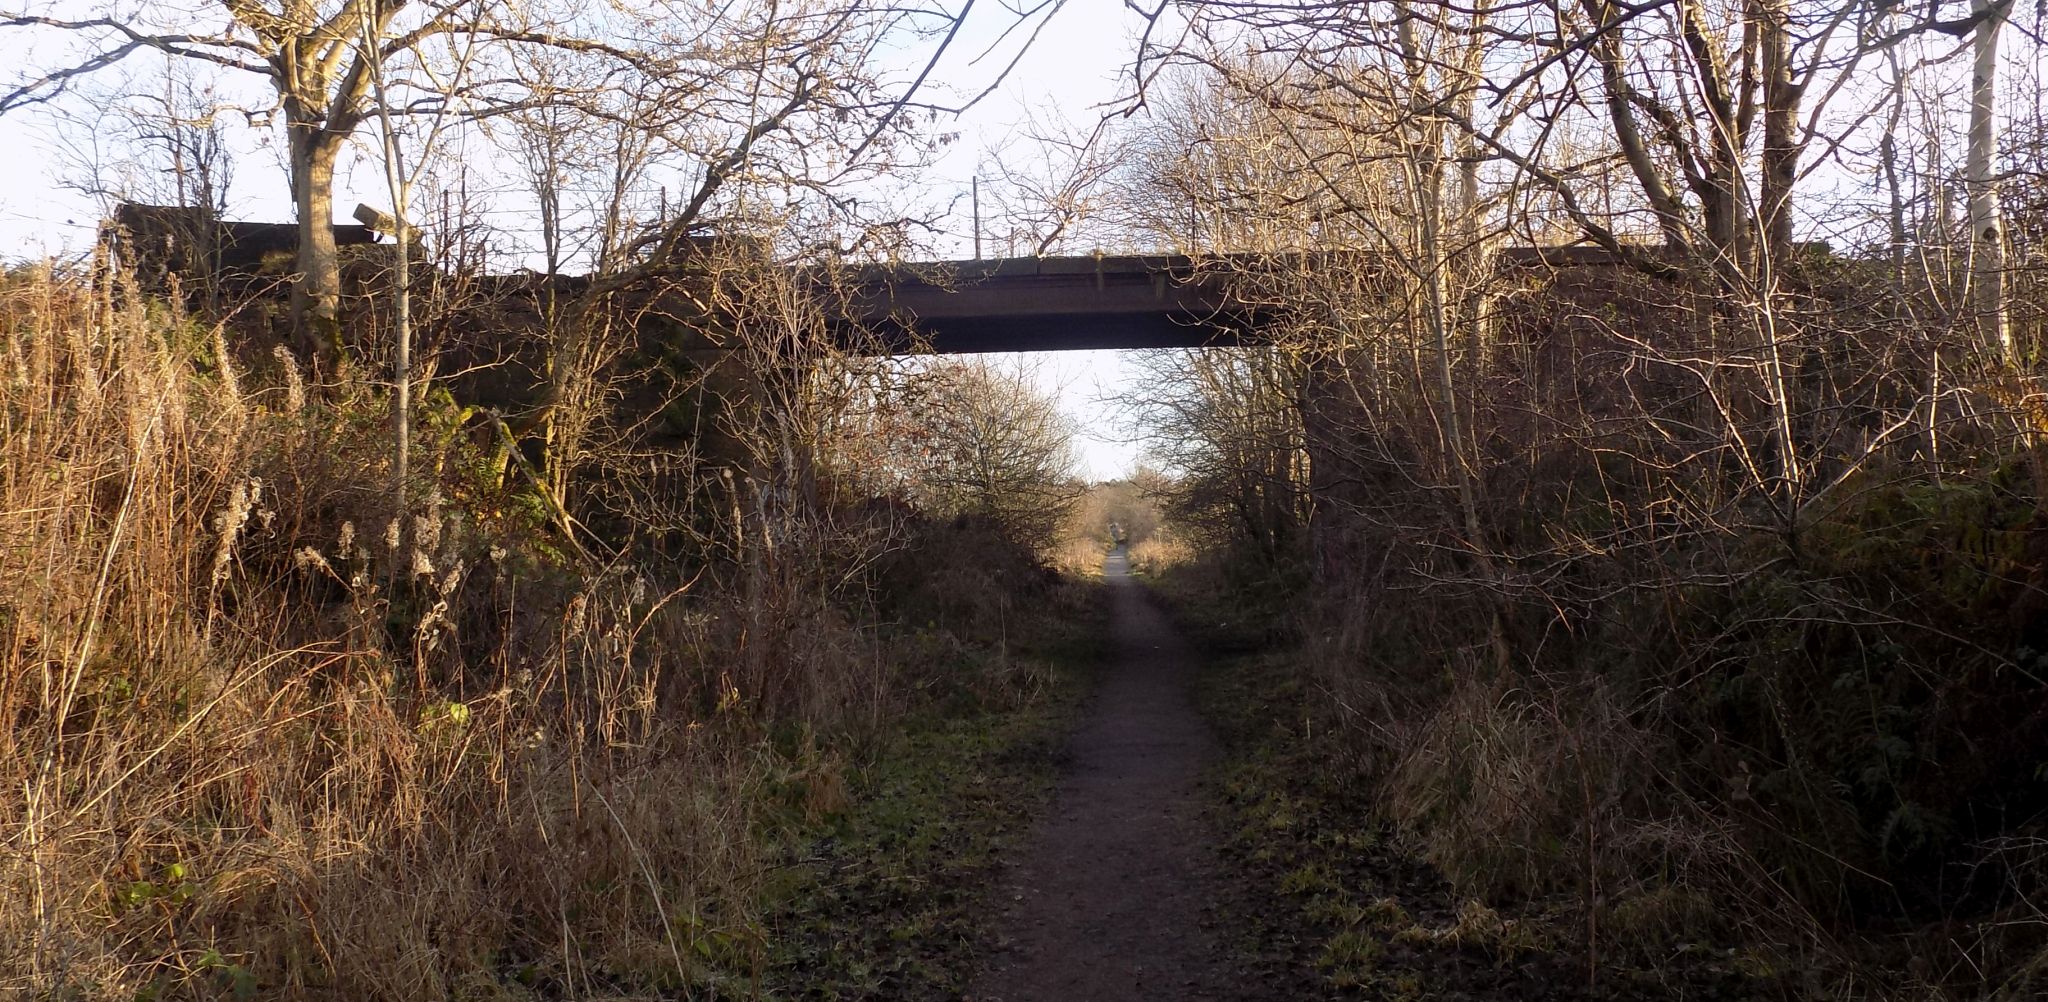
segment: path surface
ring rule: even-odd
[[[998,925],[1000,950],[969,996],[978,1002],[1093,1002],[1097,1000],[1236,999],[1259,993],[1247,991],[1205,921],[1219,896],[1218,862],[1204,824],[1197,781],[1215,746],[1190,698],[1196,658],[1130,574],[1121,550],[1105,562],[1116,652],[1085,722],[1069,744],[1071,762],[1047,816],[1039,822],[1001,890],[1009,910]]]

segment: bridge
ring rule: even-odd
[[[1240,343],[1263,319],[1256,310],[1233,304],[1223,287],[1223,271],[1199,268],[1195,259],[1184,256],[1099,256],[1023,258],[864,267],[851,275],[850,320],[880,338],[882,350],[963,353],[1088,349],[1187,348]]]
[[[1387,266],[1380,252],[1297,254],[1163,255],[1093,255],[865,265],[817,283],[821,290],[845,293],[842,335],[850,349],[896,353],[967,353],[1091,349],[1196,348],[1254,343],[1277,311],[1272,305],[1250,305],[1230,295],[1232,277],[1248,272],[1303,267],[1377,270]],[[296,247],[296,224],[220,221],[200,209],[124,204],[111,222],[128,245],[132,260],[149,273],[214,269],[217,275],[255,274],[264,257]],[[1617,263],[1616,256],[1596,247],[1505,247],[1498,262],[1509,268],[1603,266]],[[572,297],[589,286],[589,276],[543,277],[528,273],[495,277],[490,283],[501,296],[532,299],[546,282]],[[380,238],[375,226],[334,225],[336,244],[372,244]],[[193,253],[194,233],[204,238],[196,246],[212,248],[211,260]],[[379,216],[367,207],[358,208],[359,219]],[[679,306],[673,317],[695,312]]]
[[[851,274],[849,321],[880,337],[880,350],[891,352],[972,353],[1088,349],[1192,348],[1237,345],[1253,341],[1274,310],[1236,301],[1226,288],[1231,276],[1244,270],[1291,266],[1288,257],[1260,255],[1197,258],[1184,255],[1094,255],[1079,257],[1013,258],[862,267]],[[1611,266],[1619,259],[1601,248],[1581,247],[1508,247],[1500,252],[1500,265],[1513,268]],[[1376,267],[1380,257],[1360,252],[1356,267]]]

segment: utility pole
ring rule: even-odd
[[[973,235],[974,259],[978,261],[982,259],[982,245],[981,241],[982,229],[980,223],[978,187],[978,175],[971,179],[971,201],[973,221]]]

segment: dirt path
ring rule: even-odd
[[[1084,724],[1068,747],[1072,760],[1047,816],[1039,822],[1001,889],[1009,910],[998,925],[1002,947],[969,996],[980,1002],[1087,1002],[1091,1000],[1238,999],[1250,995],[1207,924],[1221,888],[1216,855],[1201,816],[1200,773],[1215,751],[1214,739],[1189,698],[1196,658],[1130,574],[1121,551],[1106,561],[1116,653]]]

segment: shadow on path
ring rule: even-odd
[[[1103,570],[1113,604],[1111,627],[1115,653],[1084,723],[1069,744],[1070,763],[1047,815],[1038,822],[1000,890],[1007,912],[997,925],[1001,947],[969,997],[986,1002],[1087,1002],[1094,1000],[1237,999],[1249,995],[1209,923],[1221,888],[1214,843],[1202,817],[1203,799],[1197,783],[1217,746],[1190,696],[1197,658],[1130,572],[1121,549],[1108,557]]]

